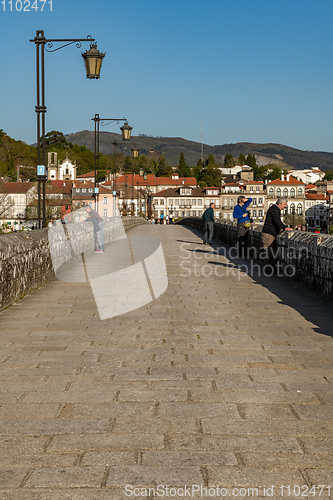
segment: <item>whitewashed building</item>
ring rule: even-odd
[[[57,159],[57,152],[48,152],[48,180],[54,181],[55,180],[76,180],[76,160],[74,160],[74,164],[69,160],[68,155],[65,160],[61,164]]]

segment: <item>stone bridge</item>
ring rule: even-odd
[[[128,312],[101,320],[98,302],[89,280],[57,280],[47,262],[48,283],[4,309],[0,315],[0,384],[0,500],[114,500],[139,498],[154,500],[161,498],[213,498],[251,496],[279,498],[304,496],[328,498],[333,494],[333,314],[331,304],[285,278],[263,276],[259,263],[235,260],[229,246],[213,239],[213,248],[203,247],[201,229],[193,226],[144,225],[129,228],[126,234],[132,260],[136,258],[136,242],[161,241],[169,286],[160,296],[156,291],[164,279],[148,259],[143,267],[153,300],[145,303],[143,288],[138,283],[131,289],[132,277],[139,274],[137,266],[118,285],[122,300],[138,300]],[[107,244],[105,254],[92,255],[86,259],[87,274],[109,268],[110,262],[122,270],[119,254],[127,262],[124,248],[117,240]],[[1,272],[17,283],[14,264],[5,271],[3,258]],[[166,270],[161,260],[161,274]]]

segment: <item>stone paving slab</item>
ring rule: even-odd
[[[201,245],[200,233],[181,226],[148,226],[134,228],[129,234],[153,235],[161,240],[167,265],[169,288],[158,299],[140,308],[101,322],[89,283],[67,283],[55,280],[0,314],[0,500],[124,500],[126,483],[146,488],[169,484],[182,488],[190,483],[206,488],[227,487],[259,488],[259,498],[265,498],[262,485],[331,485],[333,493],[333,312],[331,306],[284,279],[252,276],[238,270],[239,261],[232,261]],[[142,490],[139,498],[154,500],[162,497]],[[222,266],[233,266],[233,274],[219,276]],[[213,270],[211,276],[204,276],[205,264]],[[276,488],[271,498],[281,498]],[[176,491],[172,498],[185,498]],[[329,498],[327,489],[320,498]],[[191,498],[204,498],[196,492]],[[184,272],[182,261],[191,272]],[[216,241],[215,248],[224,246]]]

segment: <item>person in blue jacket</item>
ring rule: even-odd
[[[233,216],[234,219],[237,219],[237,256],[242,258],[246,257],[248,246],[248,232],[251,225],[247,208],[252,202],[252,198],[248,198],[244,196],[240,196],[237,201],[237,205],[234,207]]]

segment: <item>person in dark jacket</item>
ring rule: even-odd
[[[202,216],[203,222],[204,220],[204,228],[205,230],[204,235],[203,244],[207,244],[210,245],[212,240],[214,228],[214,213],[215,203],[211,202],[213,203],[210,203],[210,207],[206,209]]]
[[[264,261],[264,265],[275,266],[276,258],[276,249],[277,251],[276,239],[277,235],[282,231],[287,230],[292,230],[289,228],[282,222],[281,217],[281,210],[284,210],[287,206],[287,199],[283,197],[277,199],[276,204],[271,205],[267,211],[261,237],[262,237],[262,244],[266,254]]]
[[[251,204],[253,198],[247,198],[244,196],[238,196],[237,204],[234,208],[233,213],[233,218],[237,220],[237,244],[236,242],[237,250],[237,254],[238,258],[245,258],[248,247],[248,231],[251,226],[251,222],[247,211],[247,207]]]

